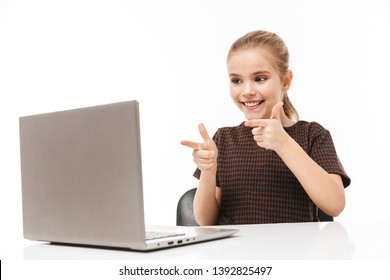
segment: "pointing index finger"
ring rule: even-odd
[[[246,126],[253,127],[261,127],[266,126],[266,124],[268,120],[260,119],[255,119],[251,120],[245,121],[244,125]]]
[[[183,139],[180,143],[183,145],[188,147],[191,148],[199,150],[201,145],[201,144],[196,142],[184,140]]]

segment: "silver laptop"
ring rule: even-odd
[[[239,230],[202,227],[180,227],[164,228],[163,237],[155,228],[153,233],[146,233],[144,215],[139,117],[139,105],[136,100],[118,103],[24,117],[19,119],[23,210],[23,230],[25,239],[61,243],[127,248],[137,250],[151,250],[227,237],[234,234]]]

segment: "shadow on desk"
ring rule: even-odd
[[[140,260],[145,259],[220,259],[280,259],[284,260],[295,259],[352,259],[354,254],[354,247],[349,238],[347,232],[343,226],[337,222],[319,223],[275,224],[230,226],[241,230],[239,235],[231,238],[164,250],[146,253],[121,250],[83,247],[61,246],[42,243],[30,246],[24,249],[24,259],[105,259],[109,260],[132,259]]]
[[[243,246],[247,252],[252,252],[256,259],[293,260],[295,259],[300,260],[349,259],[354,258],[354,246],[350,240],[347,232],[343,225],[337,222],[323,222],[319,223],[274,224],[257,228],[256,231],[248,231],[247,235],[251,234],[250,238],[251,242],[246,242]],[[242,235],[246,233],[243,228]]]
[[[310,248],[308,255],[313,259],[330,259],[328,260],[337,259],[350,259],[353,257],[355,249],[344,227],[340,224],[336,222],[328,223],[321,231],[313,241],[313,244]]]

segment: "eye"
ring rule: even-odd
[[[258,82],[262,82],[267,80],[267,78],[263,76],[259,76],[255,78],[255,81]]]
[[[231,78],[231,83],[236,84],[240,84],[242,81],[240,79],[234,78],[232,80]]]

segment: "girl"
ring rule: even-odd
[[[282,39],[274,33],[263,31],[253,31],[235,41],[228,52],[227,65],[230,81],[230,95],[237,106],[244,114],[247,120],[238,126],[220,128],[212,139],[208,134],[203,124],[199,124],[199,130],[204,142],[181,141],[181,144],[193,148],[193,157],[197,167],[194,177],[199,178],[199,185],[194,200],[194,214],[199,225],[263,223],[298,222],[318,221],[318,208],[333,217],[341,213],[345,205],[345,197],[344,188],[350,184],[350,179],[344,170],[337,156],[330,133],[316,122],[299,121],[299,117],[287,94],[293,75],[289,67],[289,53]]]

